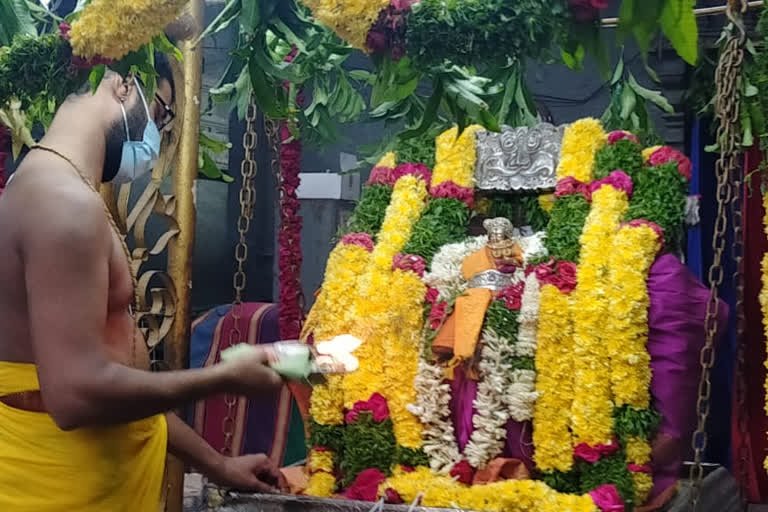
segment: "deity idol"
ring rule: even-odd
[[[453,368],[474,355],[487,311],[495,293],[513,284],[513,273],[523,265],[523,255],[521,247],[512,239],[512,222],[506,218],[485,219],[483,226],[488,234],[488,242],[486,246],[472,253],[462,261],[461,268],[463,277],[468,283],[467,291],[456,299],[454,310],[440,329],[432,347],[434,354],[441,358],[450,359],[449,369]]]

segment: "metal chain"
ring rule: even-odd
[[[240,214],[237,224],[239,239],[235,249],[235,258],[237,266],[233,279],[234,297],[231,310],[232,324],[227,347],[242,342],[241,317],[243,292],[246,286],[245,264],[248,258],[247,236],[253,216],[253,208],[255,200],[254,178],[257,172],[257,164],[253,157],[258,138],[256,128],[257,108],[252,98],[246,113],[246,128],[242,141],[244,153],[241,169],[242,182],[239,194]],[[226,455],[232,455],[232,442],[234,431],[235,408],[237,401],[236,395],[226,394],[224,399],[227,409],[222,428],[224,435],[224,445],[222,453]]]
[[[744,33],[729,35],[719,61],[715,78],[716,89],[715,112],[719,122],[717,138],[720,144],[720,155],[715,167],[717,213],[712,241],[713,261],[709,271],[710,296],[707,304],[705,324],[706,332],[705,343],[700,354],[701,373],[698,388],[697,413],[698,417],[697,428],[692,437],[692,445],[694,452],[694,463],[690,469],[691,491],[690,500],[691,510],[696,512],[704,470],[702,458],[707,446],[706,425],[710,410],[710,399],[711,389],[710,372],[715,360],[714,342],[718,330],[719,288],[724,278],[723,262],[728,224],[728,209],[734,198],[732,177],[739,172],[738,160],[741,134],[739,121],[741,74],[744,55]],[[729,4],[728,17],[736,21],[737,15]]]

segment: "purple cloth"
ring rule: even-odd
[[[467,444],[474,429],[472,420],[475,410],[473,405],[477,392],[477,382],[468,378],[463,367],[457,367],[454,371],[454,379],[450,381],[452,395],[450,405],[455,434],[460,450],[463,451]],[[511,420],[506,424],[507,436],[502,457],[515,458],[522,460],[530,470],[533,466],[532,458],[533,454],[532,429],[530,422],[519,422]]]
[[[451,397],[450,406],[455,434],[460,451],[463,451],[468,442],[473,431],[473,425],[472,418],[474,414],[474,408],[473,403],[476,397],[477,391],[477,382],[468,378],[463,367],[460,366],[454,369],[454,379],[450,381],[451,391]]]
[[[698,380],[700,373],[699,355],[705,339],[704,324],[709,291],[678,258],[670,253],[659,257],[650,269],[648,287],[650,297],[648,351],[651,357],[652,380],[651,391],[654,404],[663,417],[653,449],[654,488],[650,498],[655,497],[677,481],[681,464],[689,449],[691,436],[696,424],[695,406],[698,393]],[[450,405],[456,437],[461,451],[465,447],[472,433],[473,402],[477,392],[477,382],[467,378],[464,368],[455,369],[454,380],[450,381],[452,396]],[[508,434],[503,456],[521,459],[530,467],[533,451],[531,438],[532,430],[530,423],[510,421],[507,425]],[[718,323],[722,327],[716,341],[720,340],[727,327],[728,305],[720,300]]]
[[[689,450],[691,436],[697,421],[695,406],[698,394],[698,380],[700,373],[699,354],[706,337],[705,322],[709,291],[673,254],[665,254],[658,258],[650,270],[648,285],[650,299],[648,351],[651,357],[652,378],[651,391],[655,406],[662,415],[662,420],[652,454],[654,474],[654,486],[651,499],[678,481],[680,465]],[[715,341],[719,341],[726,330],[729,312],[727,304],[721,300],[719,304],[718,324],[721,328]]]

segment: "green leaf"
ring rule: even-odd
[[[691,65],[695,65],[698,57],[698,28],[694,12],[695,0],[665,0],[661,14],[660,20],[663,32],[670,41],[680,57]]]
[[[623,56],[620,56],[613,74],[610,83],[611,86],[615,86],[621,80],[624,75],[624,68],[625,70],[624,60]]]
[[[443,97],[443,82],[439,78],[436,83],[419,126],[413,129],[405,131],[397,137],[401,141],[416,137],[424,133],[434,122],[437,116],[438,109]]]
[[[173,56],[176,60],[180,62],[183,60],[183,56],[179,48],[177,47],[169,40],[165,34],[162,33],[154,37],[153,42],[156,49],[161,52]]]
[[[89,75],[89,80],[91,87],[91,91],[95,94],[105,74],[106,70],[106,65],[99,65],[92,69]]]
[[[33,36],[37,36],[38,32],[28,5],[24,0],[0,0],[0,46],[6,46],[10,45],[14,36],[18,34],[24,34]]]
[[[218,180],[221,176],[221,171],[209,153],[205,151],[201,151],[202,159],[202,164],[199,169],[199,172],[207,178],[214,180]]]
[[[663,110],[668,113],[674,112],[674,108],[664,96],[659,91],[655,91],[641,87],[632,74],[628,74],[628,85],[636,94],[644,99],[653,103]]]
[[[216,17],[194,41],[192,45],[197,45],[205,38],[216,34],[226,29],[233,20],[237,19],[241,11],[241,0],[229,0],[220,13]]]
[[[249,63],[248,70],[248,74],[250,78],[253,93],[257,103],[267,116],[277,119],[283,119],[286,115],[279,99],[279,94],[282,88],[277,86],[265,73],[257,64],[256,60],[252,59]]]
[[[665,0],[623,0],[620,7],[618,32],[620,41],[623,41],[624,37],[631,33],[635,38],[643,54],[647,54],[651,41],[657,30],[658,23]]]
[[[254,34],[258,29],[262,21],[261,18],[261,10],[260,8],[261,0],[241,0],[241,8],[240,23],[241,27],[246,34]]]
[[[585,48],[583,44],[578,44],[574,53],[570,53],[563,48],[561,48],[561,57],[566,66],[572,69],[576,70],[581,69],[582,64],[585,53]]]
[[[622,120],[627,120],[637,104],[636,94],[631,87],[623,87],[621,95],[621,109],[620,116]]]
[[[359,81],[363,81],[369,84],[375,77],[375,75],[369,71],[357,69],[358,70],[353,70],[348,73],[351,78]]]
[[[199,142],[200,146],[204,148],[209,150],[214,153],[222,153],[227,151],[233,147],[231,143],[214,139],[205,134],[202,131],[199,135]]]

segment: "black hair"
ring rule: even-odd
[[[158,80],[167,80],[171,88],[171,103],[175,102],[175,84],[172,69],[167,55],[161,52],[156,51],[154,57],[155,70],[158,75]]]
[[[172,68],[171,68],[169,60],[166,54],[156,51],[154,56],[155,66],[158,82],[161,80],[167,80],[171,88],[171,103],[174,103],[175,99],[175,85]],[[84,95],[92,92],[92,87],[90,82],[86,80],[79,89],[75,91],[75,95]],[[107,74],[113,73],[115,71],[107,70]]]

